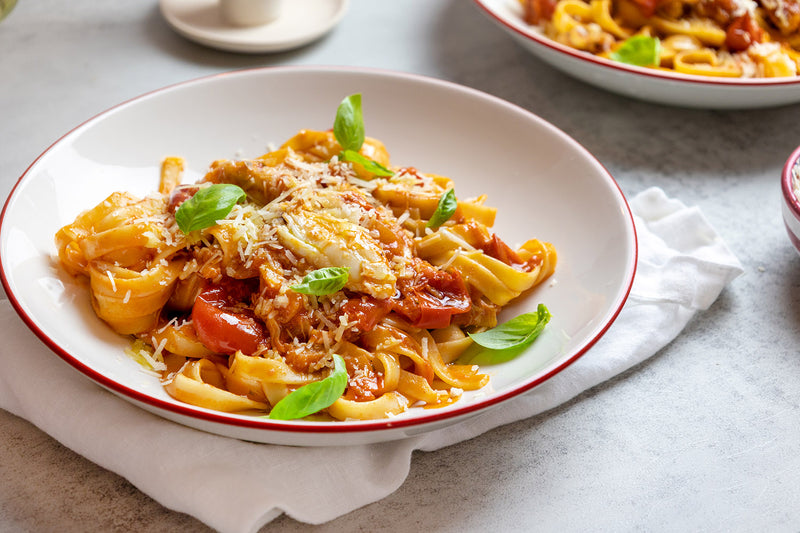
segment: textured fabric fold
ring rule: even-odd
[[[666,196],[660,189],[653,188],[638,194],[631,202],[639,239],[639,265],[629,299],[607,334],[571,366],[531,391],[452,426],[409,439],[387,443],[336,448],[297,448],[249,443],[206,433],[178,425],[138,408],[93,384],[49,351],[24,326],[7,301],[0,302],[0,327],[5,341],[0,347],[0,363],[6,371],[0,376],[0,407],[31,422],[66,446],[99,465],[121,475],[165,507],[192,515],[220,532],[253,532],[283,512],[300,521],[319,524],[385,497],[399,487],[407,477],[413,450],[435,450],[479,435],[493,428],[544,412],[647,359],[676,337],[698,310],[709,308],[727,284],[742,272],[740,264],[700,212]]]

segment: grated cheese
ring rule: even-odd
[[[112,288],[112,290],[115,294],[117,291],[117,289],[114,276],[112,272],[109,270],[106,271],[107,277],[109,278]]]

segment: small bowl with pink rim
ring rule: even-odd
[[[800,146],[793,151],[783,167],[781,183],[783,201],[782,202],[782,213],[785,227],[789,237],[796,250],[800,253]]]

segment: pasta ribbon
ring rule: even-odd
[[[473,342],[461,329],[453,325],[432,332],[432,336],[439,350],[440,355],[445,363],[450,363],[456,360]]]
[[[373,192],[375,198],[393,208],[395,216],[402,216],[407,213],[413,219],[425,222],[430,219],[437,207],[439,199],[446,189],[437,187],[431,191],[421,187],[410,189],[403,185],[390,182],[378,186]],[[470,200],[458,200],[455,219],[464,218],[473,219],[487,226],[493,226],[496,215],[496,209],[482,205],[486,197],[480,197]]]
[[[425,356],[430,362],[436,376],[447,385],[463,390],[476,390],[481,388],[487,384],[489,380],[489,375],[480,373],[478,365],[472,365],[446,364],[442,358],[437,346],[431,334],[426,330],[421,330],[415,334]]]
[[[282,145],[281,149],[289,149],[301,155],[306,161],[313,162],[327,161],[341,152],[342,148],[331,131],[302,130]],[[383,143],[374,138],[366,137],[359,154],[384,166],[389,166],[389,155]],[[366,179],[371,179],[375,176],[366,170],[359,164],[354,164],[354,169],[359,178]]]
[[[348,400],[341,398],[335,401],[328,409],[329,414],[334,418],[340,420],[368,420],[386,418],[391,416],[400,414],[408,408],[410,402],[407,397],[402,394],[398,391],[393,391],[382,395],[378,398],[373,400],[361,402]]]
[[[184,159],[179,157],[166,157],[162,163],[159,185],[159,192],[163,194],[168,194],[181,183],[185,165]]]
[[[127,193],[113,193],[102,202],[93,208],[81,213],[72,224],[63,227],[55,234],[55,241],[61,263],[68,272],[73,275],[84,274],[88,272],[88,261],[81,243],[95,232],[97,227],[103,227],[110,228],[119,223],[120,217],[108,220],[118,209],[135,203],[139,200]]]
[[[750,51],[750,55],[761,68],[765,77],[784,77],[797,75],[800,62],[800,54],[794,51],[786,51],[779,46],[769,46],[751,47]]]
[[[151,330],[158,321],[161,311],[171,294],[172,287],[183,269],[185,262],[177,260],[163,264],[159,263],[141,272],[103,262],[92,262],[89,267],[90,286],[92,293],[92,305],[97,316],[106,322],[118,333],[127,334],[139,333]]]
[[[553,27],[558,34],[566,34],[576,27],[592,20],[594,12],[590,5],[580,0],[563,0],[557,3],[552,20]]]
[[[633,32],[620,26],[612,16],[611,11],[611,0],[591,0],[590,4],[593,21],[597,23],[602,29],[620,39],[627,39]]]
[[[238,412],[254,410],[265,410],[268,406],[263,402],[255,401],[224,389],[224,378],[215,365],[205,358],[188,364],[178,373],[165,383],[165,389],[173,397],[183,402],[218,411],[229,412]]]
[[[688,19],[672,20],[659,17],[653,17],[652,22],[653,26],[659,31],[668,35],[684,35],[692,37],[705,45],[716,47],[720,47],[724,45],[726,37],[725,31],[720,28],[714,21],[707,19]]]
[[[451,267],[461,272],[468,284],[476,288],[494,304],[502,306],[535,284],[538,278],[538,269],[528,272],[520,271],[494,258],[490,257],[479,251],[452,254],[447,260]]]
[[[528,270],[522,270],[486,254],[478,248],[487,238],[485,229],[474,230],[467,225],[456,225],[441,229],[435,233],[420,239],[418,246],[418,253],[436,265],[447,265],[459,271],[469,285],[477,289],[496,305],[502,306],[551,275],[555,266],[555,251],[553,247],[534,240],[526,242],[518,252],[521,260],[534,266]],[[546,262],[546,267],[542,269],[541,262]]]
[[[715,53],[709,49],[703,49],[699,50],[690,50],[677,53],[674,58],[674,67],[677,72],[689,74],[722,77],[739,77],[741,73],[740,69],[735,65],[731,63],[720,63]]]
[[[699,50],[703,48],[703,44],[696,38],[688,35],[671,35],[661,41],[661,66],[674,67],[674,60],[676,55],[682,52],[693,51]]]
[[[196,333],[191,323],[186,323],[178,324],[170,323],[153,331],[148,335],[154,346],[162,346],[164,350],[174,354],[189,358],[201,358],[210,356],[214,353],[206,347],[197,337]]]

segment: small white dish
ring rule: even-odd
[[[650,102],[684,107],[708,109],[740,109],[769,107],[800,102],[800,77],[749,79],[694,76],[628,65],[599,57],[568,47],[546,37],[538,29],[526,24],[522,17],[522,8],[517,0],[473,0],[491,19],[506,31],[526,49],[550,65],[578,79],[601,88],[626,96]]]
[[[785,227],[791,243],[799,254],[800,252],[800,198],[797,197],[800,195],[800,147],[797,147],[789,157],[784,165],[781,178],[782,200],[782,214]]]
[[[160,0],[160,8],[164,17],[176,32],[190,40],[210,47],[226,51],[245,53],[268,53],[288,50],[302,46],[322,37],[340,21],[347,9],[350,0],[290,0],[283,2],[279,16],[274,21],[252,26],[243,26],[230,23],[224,17],[218,0]]]
[[[451,425],[506,401],[550,379],[578,359],[606,332],[626,301],[636,270],[637,245],[632,213],[615,180],[587,150],[558,129],[525,110],[479,91],[434,79],[376,70],[286,67],[249,70],[213,76],[161,89],[110,109],[69,132],[37,158],[16,184],[0,216],[0,278],[11,302],[31,330],[61,358],[89,378],[128,401],[168,419],[210,432],[251,441],[293,445],[348,445],[400,439]],[[501,322],[544,303],[554,316],[543,333],[525,352],[506,362],[481,367],[492,379],[484,389],[466,392],[456,403],[437,409],[412,408],[396,417],[378,420],[334,422],[280,421],[214,411],[182,403],[167,395],[158,378],[146,373],[124,352],[131,339],[115,333],[93,313],[86,284],[67,275],[57,264],[54,234],[84,210],[95,205],[115,191],[127,191],[142,197],[157,188],[161,160],[169,154],[186,159],[186,181],[196,181],[214,159],[255,157],[304,128],[330,129],[342,97],[362,92],[367,134],[384,142],[394,163],[452,177],[459,194],[469,198],[487,193],[487,204],[498,208],[495,230],[507,243],[520,243],[533,237],[553,243],[559,256],[555,275],[503,312]]]

